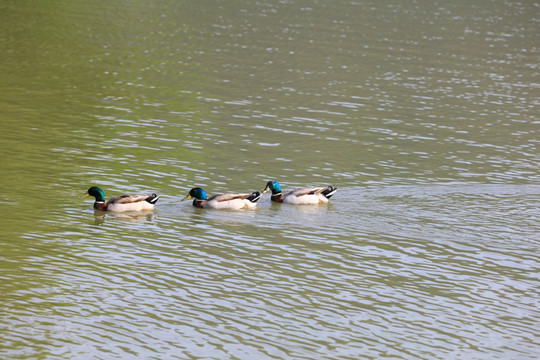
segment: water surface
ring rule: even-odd
[[[236,3],[167,1],[124,4],[26,1],[0,4],[0,65],[1,177],[0,298],[0,353],[5,359],[226,358],[251,359],[537,359],[540,355],[538,205],[540,198],[538,144],[538,6],[531,2],[476,1],[434,2],[265,1]],[[208,193],[260,191],[269,179],[279,180],[284,190],[302,186],[335,185],[339,190],[328,205],[299,207],[271,204],[267,193],[254,211],[203,211],[179,200],[194,186],[203,186]],[[107,196],[143,192],[163,194],[155,212],[140,214],[94,214],[90,201],[79,198],[92,184],[102,187]]]

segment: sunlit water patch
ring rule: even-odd
[[[467,356],[503,358],[508,354],[527,358],[538,318],[537,244],[533,240],[539,229],[533,215],[540,191],[537,186],[516,186],[467,184],[341,188],[328,205],[303,207],[270,204],[268,197],[263,198],[258,209],[245,211],[205,211],[166,197],[155,212],[141,215],[94,214],[92,209],[71,209],[53,216],[67,219],[52,232],[30,231],[21,240],[31,244],[26,266],[19,257],[4,275],[13,284],[5,288],[3,304],[10,313],[4,320],[11,330],[3,335],[14,354],[25,354],[20,344],[30,338],[37,342],[33,350],[57,356],[68,353],[72,358],[97,351],[101,354],[127,353],[140,358],[154,353],[200,357],[356,357],[363,353],[375,358],[389,352],[401,357]]]

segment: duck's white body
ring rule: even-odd
[[[272,180],[267,182],[267,184],[263,192],[264,193],[270,190],[272,191],[271,201],[280,203],[284,203],[298,205],[316,205],[330,202],[329,200],[338,189],[331,186],[324,187],[308,188],[309,187],[295,189],[283,194],[281,188],[278,182]]]
[[[329,202],[327,197],[321,193],[328,188],[327,186],[322,188],[301,188],[292,190],[288,192],[283,195],[283,203],[293,204],[298,205],[313,205],[325,203]]]
[[[219,194],[213,196],[201,204],[203,208],[222,209],[233,209],[254,208],[257,206],[257,202],[253,202],[248,199],[253,194]]]
[[[183,198],[182,201],[194,198],[193,202],[193,206],[200,208],[219,209],[230,209],[234,210],[248,208],[254,208],[257,206],[257,202],[260,198],[261,194],[258,192],[254,192],[250,194],[236,194],[232,193],[218,194],[207,198],[206,192],[201,188],[193,188],[186,197]]]
[[[152,195],[131,195],[129,196],[121,197],[117,197],[110,199],[107,203],[107,211],[117,212],[136,211],[145,211],[154,209],[154,203],[151,203],[146,200]]]
[[[159,196],[155,194],[147,195],[126,195],[116,196],[105,202],[104,192],[99,188],[93,185],[83,197],[94,196],[95,200],[93,207],[97,210],[101,211],[120,212],[137,211],[154,210],[154,204],[159,200]]]

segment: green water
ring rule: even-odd
[[[0,3],[0,150],[1,154],[0,237],[0,356],[5,359],[160,359],[164,358],[313,359],[449,359],[535,359],[539,357],[538,203],[540,199],[538,143],[539,57],[538,5],[533,2],[496,1],[412,2],[283,1],[279,2],[155,1],[123,3],[100,1],[4,1]],[[255,211],[202,211],[181,200],[193,186],[202,186],[210,193],[261,191],[269,179],[278,180],[284,188],[333,185],[339,189],[328,206],[300,207],[271,204],[266,193]],[[161,193],[155,212],[142,214],[94,214],[91,201],[80,198],[92,184],[100,186],[108,197],[125,193]]]

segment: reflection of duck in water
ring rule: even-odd
[[[270,190],[272,193],[271,200],[275,202],[293,204],[316,204],[327,203],[337,190],[338,189],[331,186],[315,188],[300,188],[292,190],[284,194],[282,193],[281,188],[278,182],[271,180],[273,181],[268,181],[263,193],[265,193]]]
[[[105,201],[104,192],[99,188],[94,186],[89,188],[87,193],[82,197],[95,196],[94,209],[102,211],[121,212],[132,211],[154,210],[154,204],[159,200],[159,196],[155,194],[149,195],[124,195],[113,197],[109,201]]]
[[[117,220],[135,223],[141,223],[151,221],[156,218],[156,211],[120,212],[114,212],[110,211],[106,212],[96,211],[94,215],[94,224],[98,225],[105,223],[106,219],[111,220]]]
[[[201,188],[196,187],[190,190],[189,194],[181,200],[183,201],[194,198],[193,206],[201,208],[224,209],[232,209],[255,208],[261,195],[259,192],[254,192],[250,194],[234,194],[230,193],[213,195],[208,199],[206,192]]]

